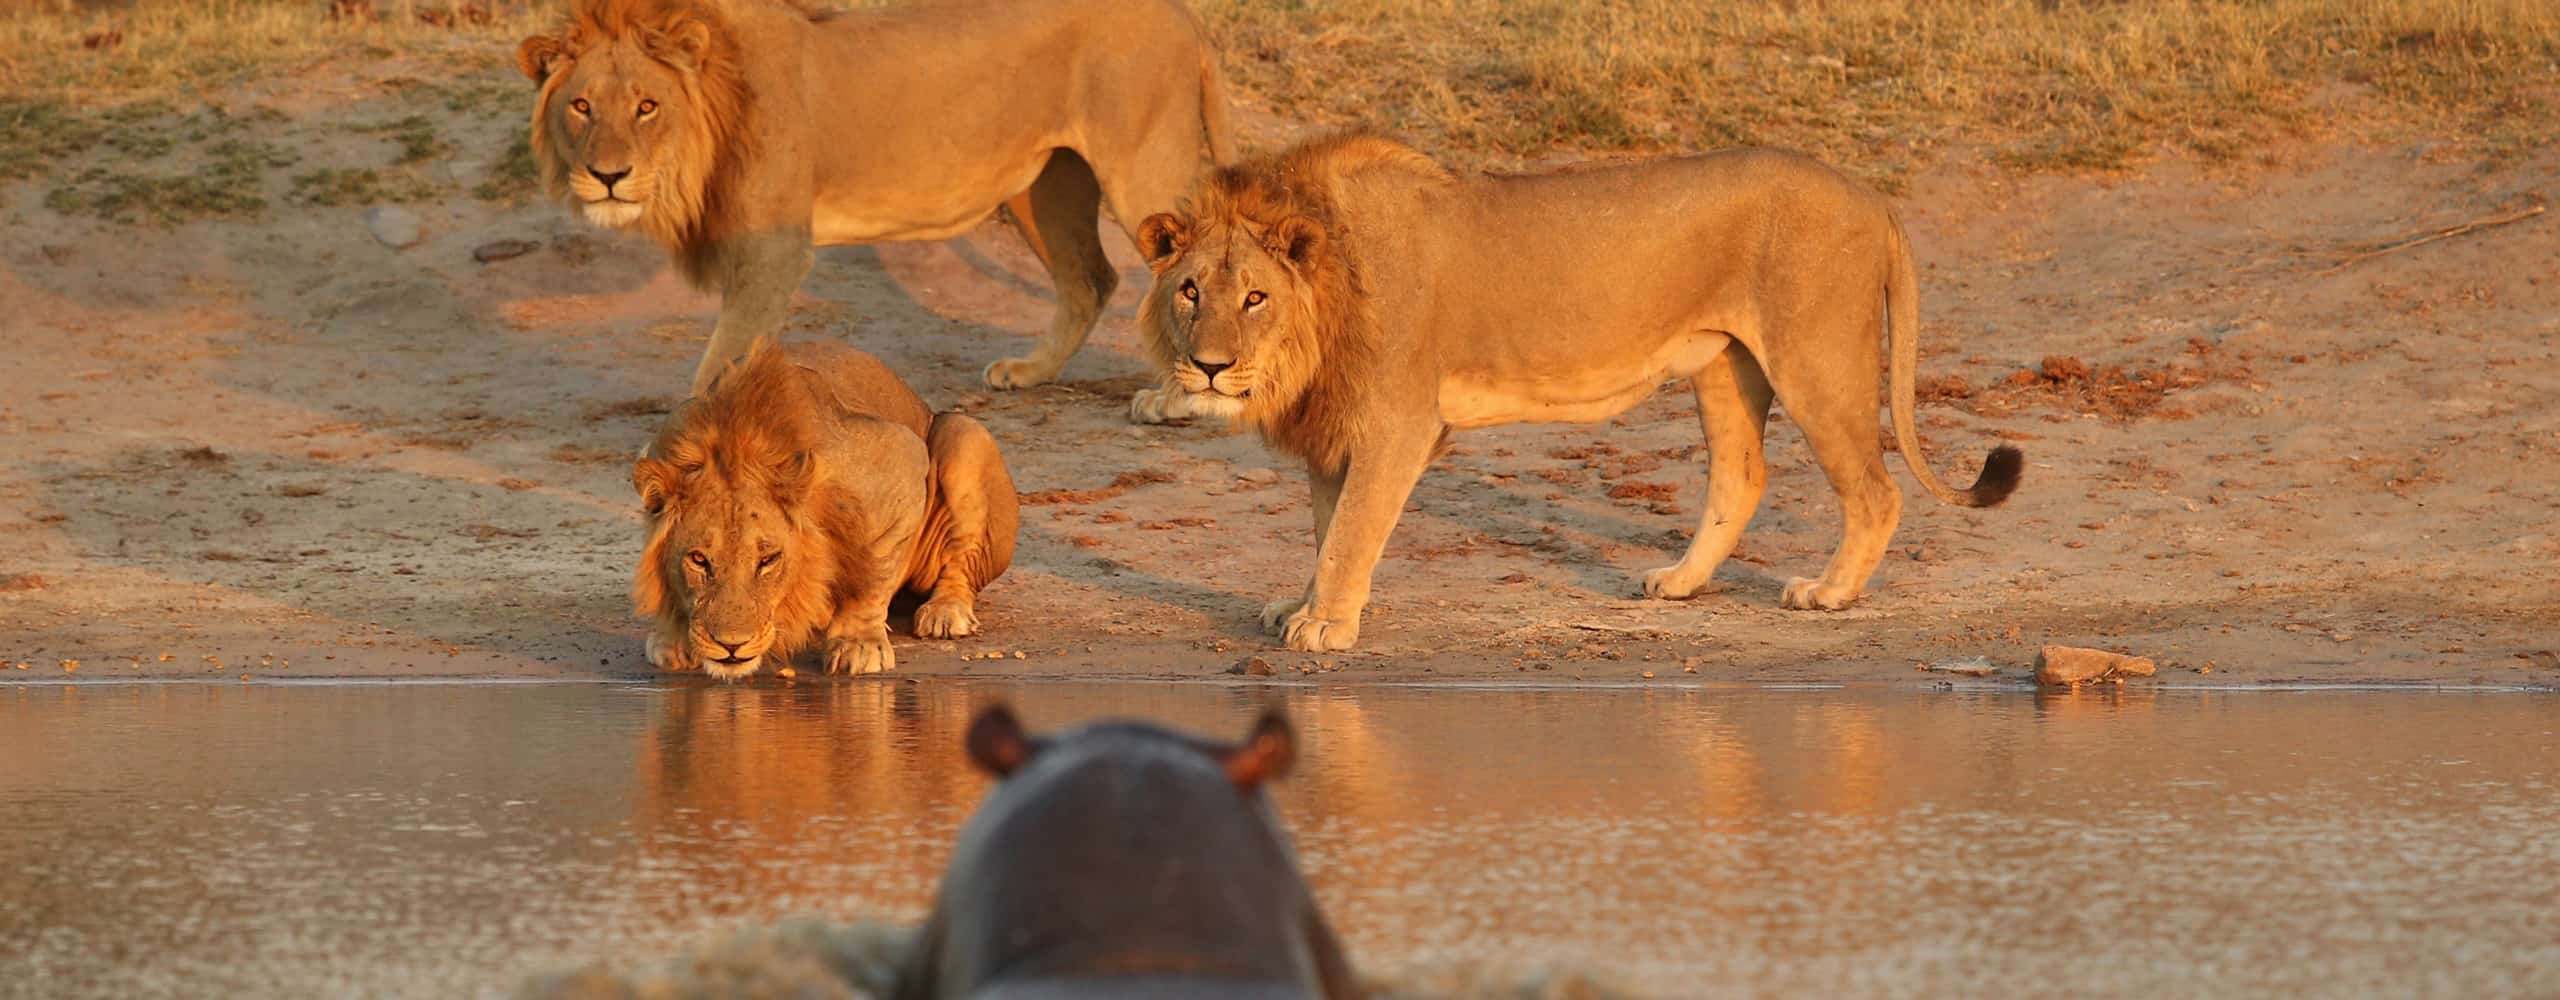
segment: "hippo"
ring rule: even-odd
[[[934,908],[892,991],[898,1000],[1070,1000],[1074,998],[1350,998],[1362,996],[1343,950],[1318,909],[1261,786],[1285,774],[1296,753],[1294,730],[1281,712],[1264,713],[1241,744],[1223,745],[1140,722],[1106,721],[1043,737],[1027,736],[1010,707],[998,704],[975,716],[965,741],[972,762],[999,780],[958,835]]]

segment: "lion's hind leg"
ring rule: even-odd
[[[1827,377],[1808,360],[1770,370],[1771,380],[1792,421],[1798,425],[1841,502],[1843,537],[1820,578],[1792,578],[1782,590],[1781,606],[1789,609],[1838,610],[1855,603],[1878,564],[1898,523],[1901,501],[1900,489],[1885,468],[1876,412],[1878,362],[1871,352],[1864,356],[1853,350],[1834,350],[1831,363],[1845,370],[1871,374],[1859,378]],[[1876,343],[1882,337],[1873,320],[1838,319],[1858,340],[1846,335],[1826,343]]]
[[[1072,149],[1053,150],[1047,163],[1025,196],[1013,200],[1013,222],[1050,273],[1058,301],[1049,329],[1029,355],[996,360],[985,369],[984,380],[997,389],[1025,388],[1051,381],[1086,340],[1120,278],[1105,254],[1099,235],[1100,186],[1087,162]]]
[[[1739,342],[1732,342],[1691,380],[1710,457],[1708,502],[1687,551],[1677,563],[1645,572],[1641,590],[1646,597],[1673,600],[1690,598],[1708,584],[1718,566],[1729,556],[1764,496],[1767,478],[1762,439],[1774,392],[1760,366]]]
[[[962,414],[947,413],[936,416],[926,441],[936,487],[912,588],[929,591],[929,597],[914,613],[916,635],[929,638],[955,638],[973,634],[979,629],[974,607],[977,592],[1009,568],[1018,526],[1018,496],[991,433],[975,420]]]

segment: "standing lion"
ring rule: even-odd
[[[935,414],[878,359],[840,344],[781,345],[766,340],[673,414],[632,473],[648,524],[632,590],[637,613],[656,620],[647,648],[651,661],[666,670],[700,669],[726,681],[753,675],[767,660],[781,668],[797,650],[822,645],[829,672],[873,673],[895,667],[886,622],[893,598],[903,592],[925,598],[912,617],[917,636],[956,638],[977,631],[976,593],[1008,569],[1018,526],[1017,494],[991,435],[973,419],[958,413]]]
[[[1890,410],[1898,447],[1919,483],[1945,502],[1981,507],[2001,503],[2018,484],[2023,458],[2014,447],[1993,449],[1976,484],[1961,492],[1944,486],[1925,464],[1913,420],[1918,328],[1915,273],[1904,233],[1886,200],[1812,160],[1779,151],[1745,150],[1521,176],[1457,177],[1411,149],[1379,138],[1351,137],[1318,142],[1210,176],[1183,212],[1145,219],[1138,240],[1156,279],[1140,310],[1140,331],[1194,412],[1229,414],[1309,465],[1319,559],[1305,590],[1268,605],[1262,623],[1299,651],[1347,650],[1356,642],[1374,567],[1418,477],[1456,429],[1524,422],[1600,422],[1628,410],[1670,379],[1691,383],[1710,451],[1709,503],[1683,559],[1644,574],[1643,593],[1673,600],[1697,593],[1732,549],[1764,492],[1763,426],[1773,400],[1783,401],[1843,503],[1844,541],[1821,576],[1786,584],[1785,608],[1842,609],[1859,597],[1899,520],[1901,493],[1884,467],[1875,417],[1882,344],[1890,316]]]
[[[994,388],[1022,388],[1051,380],[1086,338],[1119,279],[1100,245],[1097,211],[1105,204],[1123,224],[1172,207],[1198,176],[1204,156],[1222,164],[1232,157],[1230,130],[1213,52],[1197,19],[1175,0],[968,0],[824,13],[792,0],[577,0],[563,32],[526,39],[517,50],[520,68],[540,86],[532,117],[532,147],[548,188],[600,227],[641,230],[665,246],[692,283],[723,296],[718,321],[692,381],[696,392],[755,341],[776,335],[820,245],[945,239],[971,229],[1001,206],[1049,270],[1059,302],[1050,327],[1031,355],[994,361],[983,375]]]

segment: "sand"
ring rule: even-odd
[[[2425,149],[2319,146],[2229,168],[2169,161],[2132,176],[2019,178],[1958,151],[1901,197],[1922,269],[1924,436],[1940,475],[1961,483],[1996,443],[2026,450],[2024,487],[2004,508],[1971,511],[1936,504],[1906,478],[1904,522],[1864,601],[1844,613],[1780,611],[1784,580],[1817,573],[1839,536],[1836,501],[1783,410],[1770,427],[1768,500],[1710,594],[1674,604],[1636,598],[1640,571],[1676,559],[1704,500],[1704,452],[1688,393],[1668,390],[1608,424],[1471,431],[1422,481],[1381,565],[1358,651],[1315,658],[1274,647],[1253,620],[1266,599],[1298,588],[1313,559],[1304,474],[1248,436],[1210,425],[1131,427],[1123,404],[1146,379],[1130,324],[1145,272],[1114,235],[1125,282],[1101,328],[1056,385],[999,394],[977,381],[986,361],[1025,349],[1051,309],[1041,270],[1010,231],[992,223],[951,242],[822,250],[788,335],[844,339],[886,358],[935,406],[966,409],[992,428],[1028,501],[1015,568],[983,595],[981,637],[898,643],[900,675],[1225,677],[1258,653],[1278,679],[1690,683],[1704,681],[1944,682],[1914,665],[1979,655],[2023,679],[2040,645],[2075,644],[2153,657],[2163,683],[2560,684],[2560,322],[2560,223],[2540,218],[2378,257],[2327,273],[2320,251],[2489,214],[2555,174],[2560,153],[2503,165],[2440,161]],[[420,238],[396,250],[368,231],[364,207],[275,204],[259,215],[157,226],[112,224],[49,210],[46,178],[0,185],[10,224],[0,267],[0,678],[647,677],[626,590],[640,531],[627,463],[684,385],[716,309],[641,241],[595,230],[547,203],[487,203],[464,193],[518,120],[350,89],[344,99],[304,98],[257,127],[314,161],[380,159],[381,136],[346,136],[337,126],[417,111],[454,137],[450,196],[412,203]],[[1266,145],[1294,129],[1249,114],[1248,140]]]

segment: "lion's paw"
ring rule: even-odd
[[[1356,644],[1360,626],[1356,617],[1347,620],[1318,618],[1301,607],[1287,616],[1282,632],[1284,642],[1292,650],[1318,653],[1349,650]]]
[[[1781,606],[1788,609],[1809,610],[1842,610],[1854,603],[1859,595],[1858,588],[1827,585],[1821,579],[1795,578],[1789,581],[1782,592]]]
[[[1268,603],[1262,610],[1259,617],[1262,628],[1266,634],[1281,635],[1284,622],[1303,608],[1306,602],[1303,597],[1279,599]]]
[[[1033,357],[1003,358],[989,364],[983,372],[984,381],[992,388],[1009,390],[1033,387],[1050,381],[1058,372],[1060,366],[1044,364]]]
[[[1680,564],[1650,569],[1643,574],[1641,588],[1643,597],[1659,600],[1686,600],[1700,593],[1708,581],[1704,578],[1691,579]]]
[[[923,638],[946,639],[965,637],[977,633],[979,622],[971,602],[965,599],[936,597],[917,607],[914,616],[915,635]]]
[[[1183,405],[1185,394],[1178,388],[1158,386],[1138,390],[1132,395],[1128,417],[1133,424],[1160,424],[1167,423],[1187,415],[1187,408]]]
[[[826,645],[826,660],[828,673],[871,674],[894,669],[894,650],[884,632],[867,636],[837,636],[829,638]]]
[[[645,642],[644,648],[647,659],[654,666],[664,671],[679,672],[697,669],[700,665],[699,658],[680,631],[671,637],[663,631],[652,630]]]

